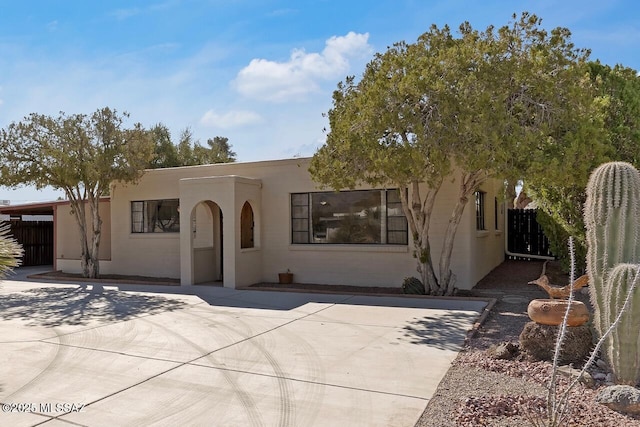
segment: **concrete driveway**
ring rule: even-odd
[[[213,287],[182,287],[130,285],[39,283],[18,277],[0,282],[0,425],[23,426],[140,426],[144,425],[259,426],[414,426],[463,342],[464,337],[487,303],[483,301],[249,291],[239,291]]]

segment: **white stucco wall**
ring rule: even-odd
[[[291,244],[290,193],[321,191],[311,179],[307,170],[309,159],[288,159],[275,161],[224,164],[162,169],[148,171],[137,184],[113,185],[111,196],[111,269],[114,273],[177,278],[181,278],[181,267],[181,253],[185,247],[179,233],[131,233],[131,201],[170,199],[181,199],[181,230],[190,227],[189,219],[190,213],[182,209],[182,203],[193,205],[208,200],[222,206],[234,206],[223,208],[224,238],[224,276],[238,284],[249,284],[259,282],[276,282],[278,273],[291,269],[298,283],[344,284],[366,286],[400,286],[405,276],[418,276],[410,242],[409,246],[369,245]],[[475,212],[472,199],[465,209],[454,248],[452,267],[457,276],[457,286],[462,289],[469,289],[504,258],[504,237],[493,230],[493,199],[500,186],[492,183],[485,186],[487,205],[486,221],[490,229],[486,236],[478,235],[475,229]],[[431,228],[433,259],[437,264],[442,240],[457,193],[458,180],[454,177],[445,181],[438,195]],[[240,250],[240,211],[245,201],[249,201],[254,211],[255,229],[254,248]],[[199,190],[183,186],[191,178],[235,176],[243,178],[236,182],[229,181],[231,194],[217,186],[207,187],[204,179]],[[201,236],[196,236],[192,247],[208,248],[209,242]],[[254,193],[250,184],[252,179],[260,183],[259,191]]]
[[[505,260],[504,250],[505,246],[505,230],[506,224],[505,217],[504,200],[499,196],[503,188],[501,181],[493,180],[482,185],[480,189],[486,192],[485,205],[485,225],[486,231],[479,231],[475,230],[475,219],[474,200],[470,201],[469,211],[473,213],[469,221],[470,227],[469,235],[470,237],[470,263],[469,267],[471,277],[475,278],[476,283],[498,265]],[[498,207],[496,212],[494,202],[497,202]],[[497,227],[495,221],[497,213]]]

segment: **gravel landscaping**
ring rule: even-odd
[[[489,355],[489,349],[503,342],[518,343],[519,334],[529,320],[527,313],[528,302],[535,298],[547,298],[546,293],[535,285],[528,285],[527,282],[539,278],[544,263],[535,261],[506,261],[487,276],[468,294],[496,298],[497,302],[484,322],[469,340],[439,385],[436,393],[426,408],[416,427],[442,427],[489,426],[493,427],[528,426],[540,421],[546,410],[547,387],[551,376],[551,363],[532,361],[521,355],[513,360],[497,360]],[[567,426],[604,427],[640,426],[640,419],[615,412],[594,401],[596,388],[603,385],[605,381],[597,381],[590,387],[578,384],[569,395]],[[563,275],[556,263],[549,263],[546,270],[552,284],[560,286],[569,283],[568,275]],[[606,377],[606,367],[590,370],[595,378]],[[561,375],[558,381],[559,391],[568,386],[569,378]],[[586,291],[578,293],[576,297],[589,306]]]

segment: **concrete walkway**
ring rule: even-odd
[[[0,425],[15,426],[144,426],[148,425],[247,426],[414,426],[463,342],[465,335],[487,303],[482,301],[250,291],[240,291],[211,287],[42,283],[26,280],[22,275],[0,283]]]

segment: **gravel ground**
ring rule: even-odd
[[[496,298],[497,302],[486,320],[467,344],[441,382],[434,396],[415,427],[463,427],[483,426],[500,427],[540,425],[541,416],[546,410],[547,385],[551,376],[551,365],[547,362],[532,362],[520,357],[515,360],[496,360],[490,357],[487,351],[491,346],[506,342],[518,343],[518,336],[529,319],[526,312],[530,299],[547,297],[545,292],[534,285],[527,285],[528,281],[539,278],[544,263],[535,261],[507,261],[493,271],[469,293],[473,296],[486,296]],[[569,417],[564,426],[607,427],[640,426],[640,418],[635,418],[617,413],[593,401],[597,390],[578,384],[571,393],[569,399]],[[563,274],[555,263],[548,263],[546,271],[553,285],[566,285],[569,277]],[[578,293],[577,298],[589,306],[587,293]],[[559,390],[568,385],[568,379],[563,377],[558,380]]]

